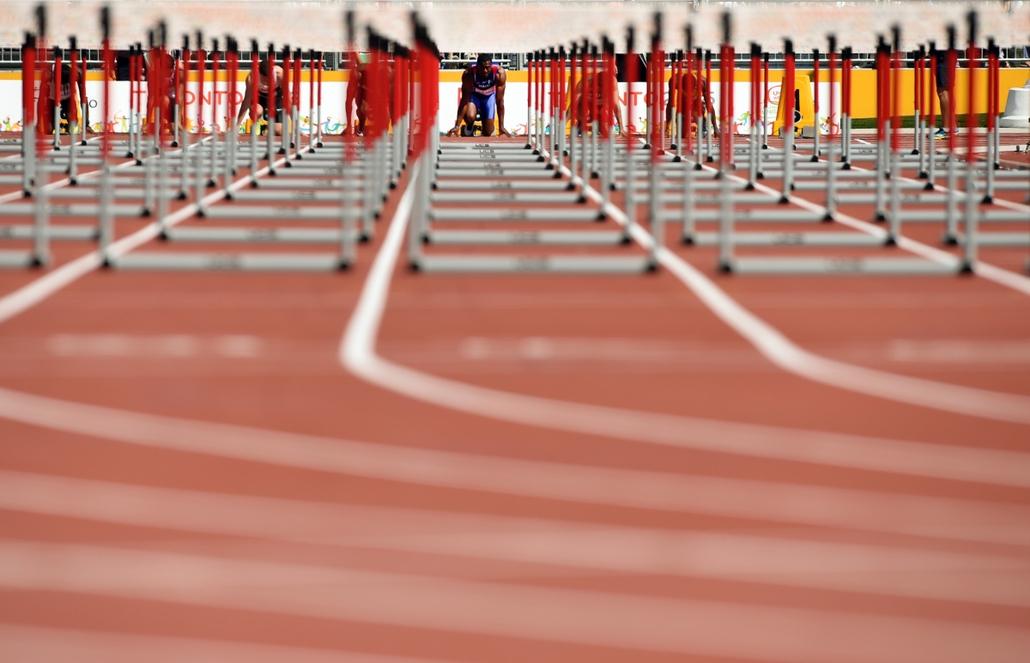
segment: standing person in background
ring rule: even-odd
[[[495,117],[499,135],[512,136],[504,125],[505,110],[504,97],[506,86],[506,71],[497,64],[493,64],[491,53],[480,53],[475,64],[468,67],[462,75],[462,86],[455,125],[446,135],[453,136],[458,134],[464,121],[466,129],[465,135],[472,135],[472,130],[478,115],[482,122],[483,136],[494,135]]]
[[[948,58],[948,51],[938,51],[936,55],[936,90],[938,97],[940,106],[941,126],[934,135],[934,139],[945,139],[949,136],[948,125],[948,121],[951,101],[949,90],[949,68],[947,64]]]

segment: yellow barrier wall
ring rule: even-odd
[[[853,69],[852,109],[854,118],[874,118],[876,113],[875,71],[870,69]],[[1000,72],[999,103],[1003,112],[1009,88],[1022,87],[1030,77],[1030,71],[1026,68],[1002,68]],[[902,115],[911,115],[914,111],[914,73],[912,69],[902,70]],[[967,102],[968,76],[966,71],[959,70],[956,77],[956,112],[960,114],[967,112]],[[986,70],[977,70],[978,99],[974,107],[974,112],[986,112]],[[462,70],[443,70],[440,76],[441,83],[460,84]],[[347,80],[346,72],[323,72],[323,82],[339,82]],[[523,83],[527,81],[527,71],[510,71],[507,80],[512,83]],[[783,75],[782,70],[770,70],[770,83],[778,85]],[[736,71],[735,82],[746,82],[750,80],[750,71]],[[0,72],[0,80],[20,79],[20,72]],[[824,67],[820,72],[820,81],[828,82],[828,73]],[[89,80],[103,80],[98,72],[89,72]],[[811,80],[812,73],[811,69],[798,69],[796,73],[808,75]],[[940,114],[936,93],[932,95],[935,111]],[[828,108],[827,99],[820,102],[823,112]],[[718,72],[713,70],[713,80],[718,82]],[[302,80],[307,81],[307,72],[303,72]],[[220,78],[224,80],[224,72],[220,72]],[[241,81],[246,72],[241,72]],[[207,80],[212,78],[208,71]]]
[[[854,118],[874,118],[876,113],[875,69],[853,69],[852,114]],[[1030,68],[1002,68],[999,73],[1000,82],[999,103],[1003,113],[1009,88],[1024,86],[1030,76]],[[902,88],[901,115],[912,115],[914,111],[914,70],[902,70]],[[956,112],[960,114],[967,112],[968,76],[966,71],[959,70],[956,77]],[[974,107],[974,112],[987,112],[986,70],[980,69],[977,73],[978,100]],[[441,72],[441,82],[460,83],[461,70],[447,70]],[[520,71],[507,72],[509,82],[527,82],[527,72]],[[750,80],[750,71],[737,70],[734,77],[735,82],[746,82]],[[783,76],[783,70],[770,70],[770,83],[778,85]],[[827,69],[823,67],[820,71],[820,81],[824,83],[829,81]],[[812,69],[798,69],[795,73],[807,75],[812,80]],[[932,96],[936,114],[940,112],[936,92]],[[825,113],[828,109],[828,100],[822,99],[821,111]],[[713,69],[713,82],[718,81],[718,72]],[[666,81],[672,74],[667,71]]]

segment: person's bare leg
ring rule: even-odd
[[[362,101],[356,108],[357,125],[356,134],[362,136],[365,134],[367,118],[369,109],[369,105],[366,101]]]
[[[469,129],[471,131],[475,124],[477,113],[477,106],[473,103],[468,103],[463,114],[463,122]]]
[[[492,136],[494,133],[495,125],[495,121],[492,119],[482,119],[483,133],[484,136]]]
[[[946,131],[950,131],[951,127],[948,126],[948,119],[950,116],[950,95],[947,89],[940,89],[938,92],[941,114],[941,122],[942,128]]]

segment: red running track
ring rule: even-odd
[[[964,387],[1010,414],[1030,395],[1030,308],[1026,294],[983,277],[848,278],[736,277],[716,273],[714,250],[679,246],[669,228],[670,252],[700,274],[693,290],[669,268],[641,276],[449,276],[412,273],[401,258],[390,269],[388,236],[404,180],[351,271],[333,274],[90,272],[0,324],[0,641],[9,660],[476,662],[575,661],[1023,661],[1030,642],[1030,425],[1001,417],[964,414],[855,389],[851,369],[832,373],[838,387],[803,377],[770,360],[715,313],[696,291],[709,283],[807,353],[885,376],[917,377],[926,401]],[[44,272],[3,272],[0,293],[10,296]],[[56,246],[57,270],[94,246],[70,241]],[[982,258],[1014,273],[1020,261],[1006,250],[985,250]],[[936,247],[938,232],[911,227],[913,238]],[[381,325],[354,320],[383,304]],[[341,361],[341,342],[350,329],[350,366]],[[871,210],[854,205],[841,211],[866,220]],[[135,232],[144,221],[119,222],[119,233]]]

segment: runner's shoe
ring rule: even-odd
[[[938,129],[934,136],[935,139],[939,140],[948,138],[949,132],[943,129]]]

